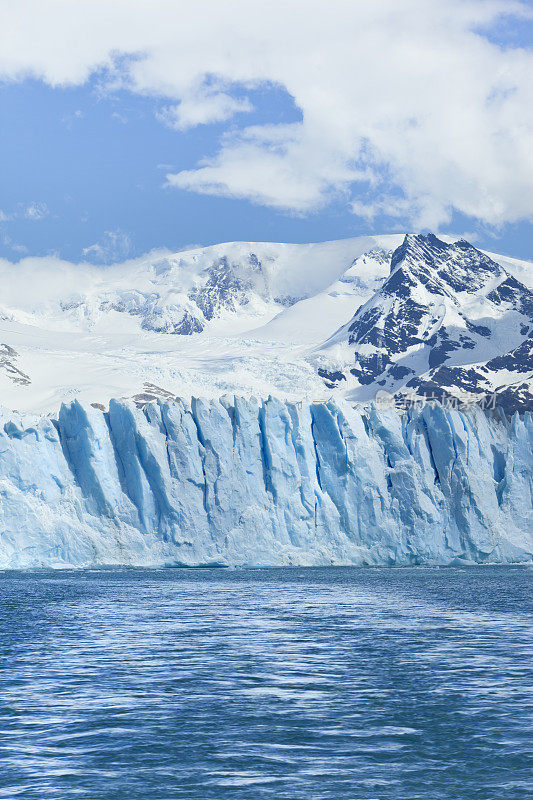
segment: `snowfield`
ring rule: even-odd
[[[146,385],[151,384],[154,396],[199,394],[216,398],[222,392],[237,390],[265,396],[272,393],[295,398],[309,395],[319,397],[331,394],[306,358],[313,347],[319,344],[345,322],[369,292],[363,293],[349,284],[336,285],[358,255],[377,247],[395,248],[404,237],[395,235],[309,245],[231,243],[176,254],[156,253],[135,261],[104,268],[69,264],[53,259],[25,259],[16,265],[0,261],[0,279],[4,288],[0,310],[0,341],[15,351],[0,373],[3,406],[21,411],[56,412],[61,402],[76,399],[105,404],[112,398],[147,394]]]
[[[458,339],[458,348],[436,346],[450,366],[478,365],[521,344],[533,327],[521,310],[485,301],[488,289],[471,296],[454,292],[441,279],[438,297],[423,287],[413,287],[414,299],[435,322],[422,342],[416,330],[405,352],[397,351],[386,375],[371,370],[371,381],[363,383],[350,369],[360,370],[359,355],[372,356],[372,344],[354,347],[343,332],[363,305],[382,304],[384,315],[400,299],[388,296],[386,309],[380,299],[390,274],[392,256],[405,239],[397,234],[306,245],[259,243],[230,243],[174,254],[158,252],[131,262],[100,268],[82,264],[75,265],[48,258],[24,259],[15,265],[0,261],[0,386],[2,406],[24,412],[56,413],[61,403],[75,399],[106,406],[111,398],[137,398],[140,403],[151,397],[219,396],[225,392],[294,399],[326,399],[333,394],[367,402],[378,390],[399,391],[409,378],[395,378],[394,365],[413,370],[417,377],[429,371],[431,362],[427,340],[442,327]],[[506,271],[491,278],[497,284],[510,271],[523,282],[533,278],[532,265],[502,257]],[[469,330],[460,310],[466,299],[474,325],[490,329],[490,337]],[[529,380],[531,371],[519,374],[507,365],[502,377],[511,382]],[[343,371],[345,380],[325,380],[318,370]],[[486,392],[498,387],[500,365],[483,387]],[[408,317],[393,322],[393,328],[411,323]]]

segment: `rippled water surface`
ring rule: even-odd
[[[0,798],[107,800],[242,799],[339,800],[504,800],[531,797],[528,737],[531,733],[532,571],[526,568],[392,569],[146,570],[21,573],[0,574]]]

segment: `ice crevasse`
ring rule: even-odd
[[[56,419],[2,413],[0,420],[0,568],[107,565],[240,565],[427,564],[519,562],[533,559],[532,476],[533,418],[528,414],[510,419],[477,408],[464,412],[432,405],[403,412],[393,409],[355,408],[345,402],[291,403],[272,398],[265,401],[235,397],[230,399],[156,402],[139,409],[126,401],[111,401],[108,412],[75,401],[61,407]]]

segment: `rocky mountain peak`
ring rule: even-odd
[[[506,390],[515,378],[523,393],[524,378],[529,381],[533,376],[532,340],[529,334],[533,323],[533,293],[497,263],[464,239],[448,243],[431,234],[408,234],[392,254],[389,275],[377,291],[354,315],[332,340],[338,349],[339,342],[345,359],[347,350],[353,352],[353,362],[343,367],[338,358],[332,360],[330,370],[321,363],[322,374],[331,385],[353,385],[352,398],[358,400],[371,399],[379,388],[394,394],[403,389],[424,393],[428,386],[438,388],[440,392],[479,393]],[[324,351],[336,350],[327,343]]]

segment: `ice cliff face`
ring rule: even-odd
[[[142,408],[112,400],[108,413],[76,402],[62,406],[57,420],[18,418],[6,412],[0,422],[0,567],[16,567],[110,564],[220,564],[241,565],[396,564],[519,561],[532,559],[531,456],[533,429],[532,416],[490,417],[478,409],[465,413],[436,406],[400,413],[394,410],[356,409],[344,403],[289,404],[273,399],[264,402],[236,398],[222,401],[156,402]]]

